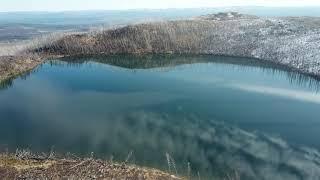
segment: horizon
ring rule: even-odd
[[[231,0],[224,2],[220,2],[216,0],[166,0],[158,1],[138,0],[134,1],[126,0],[104,0],[91,0],[90,2],[86,2],[77,0],[62,1],[62,0],[49,1],[39,0],[31,0],[27,1],[17,0],[11,0],[9,1],[4,1],[0,2],[0,12],[54,12],[77,11],[113,11],[148,10],[182,9],[192,9],[211,8],[246,7],[254,7],[277,8],[297,8],[320,7],[320,1],[314,0],[307,0],[303,2],[296,0],[254,0],[256,1],[248,0]]]
[[[61,10],[27,10],[7,11],[1,11],[0,9],[0,13],[54,13],[73,12],[97,12],[102,11],[100,12],[109,11],[154,11],[173,10],[199,10],[203,9],[203,10],[207,9],[228,8],[288,8],[292,9],[315,8],[320,8],[320,5],[312,6],[313,5],[305,6],[261,6],[255,5],[257,6],[251,5],[253,6],[226,6],[206,7],[194,7],[168,8],[143,8],[123,9],[83,9],[67,10],[69,9]],[[232,11],[234,10],[229,10]]]

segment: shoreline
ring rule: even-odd
[[[36,156],[27,151],[22,151],[18,154],[0,153],[0,179],[66,179],[117,179],[131,179],[154,180],[165,180],[169,179],[174,180],[182,180],[186,178],[176,176],[163,171],[151,168],[141,167],[124,163],[117,163],[91,158],[78,159],[66,158],[55,158],[50,155],[47,157]]]
[[[21,56],[23,55],[19,56],[0,56],[0,83],[10,80],[16,79],[16,78],[33,70],[48,59],[67,57],[65,56],[56,56],[58,55],[48,56],[29,55]]]
[[[81,54],[70,56],[68,55],[46,55],[41,57],[39,56],[33,56],[29,55],[21,56],[0,56],[0,83],[2,83],[9,80],[13,80],[22,75],[26,73],[30,72],[49,59],[71,57],[79,57],[83,56],[88,57],[93,57],[100,56],[104,57],[122,55],[124,54],[95,54],[90,55],[86,54],[83,55]],[[320,74],[309,73],[304,71],[301,69],[292,67],[277,61],[266,60],[253,57],[244,57],[227,55],[205,54],[180,54],[158,53],[140,53],[134,54],[125,54],[126,55],[138,56],[152,55],[150,56],[158,55],[181,56],[179,55],[186,56],[208,56],[217,57],[221,56],[226,57],[235,57],[252,59],[263,62],[281,66],[285,68],[288,71],[300,73],[301,75],[305,75],[315,79],[316,80],[320,80]]]
[[[252,58],[285,66],[291,71],[295,71],[315,78],[320,80],[320,52],[318,48],[320,45],[320,18],[300,17],[279,17],[267,18],[230,12],[226,13],[211,14],[193,18],[191,19],[144,23],[133,25],[129,25],[114,29],[109,29],[93,33],[74,33],[54,36],[40,40],[36,39],[15,53],[17,55],[5,56],[0,56],[0,80],[9,79],[34,68],[47,59],[72,56],[117,55],[125,54],[130,55],[159,54],[178,55],[201,55],[224,56],[248,58]]]
[[[32,70],[42,63],[43,61],[44,63],[44,58],[28,56],[0,56],[0,82],[4,82],[2,81],[13,79],[18,76]]]

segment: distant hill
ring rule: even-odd
[[[189,18],[205,14],[209,14],[221,12],[228,12],[232,11],[244,14],[248,14],[265,17],[280,16],[305,16],[320,17],[320,7],[270,7],[248,6],[246,7],[228,7],[210,8],[176,9],[148,10],[144,9],[130,10],[118,10],[74,11],[52,12],[0,12],[0,42],[24,40],[32,38],[37,36],[54,32],[79,31],[87,31],[102,27],[108,27],[119,26],[153,21],[176,20]]]
[[[49,43],[39,48],[31,49],[31,52],[35,52],[47,55],[57,55],[68,56],[73,55],[108,54],[137,54],[154,53],[159,54],[163,53],[176,54],[205,54],[235,56],[256,58],[266,60],[285,65],[301,72],[316,76],[320,76],[320,18],[302,17],[284,17],[272,18],[260,17],[232,12],[212,14],[204,16],[200,16],[183,20],[166,21],[131,25],[120,28],[89,33],[68,35],[62,38]]]

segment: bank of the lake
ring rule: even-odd
[[[117,163],[110,161],[106,161],[98,159],[90,158],[56,158],[52,156],[46,156],[32,155],[30,152],[22,151],[18,154],[12,154],[4,153],[0,154],[0,179],[129,179],[136,180],[134,179],[145,180],[179,180],[186,179],[156,169],[141,167],[124,163]]]
[[[135,55],[153,54],[220,55],[255,58],[259,61],[269,61],[275,64],[279,64],[301,73],[316,77],[320,76],[319,48],[320,42],[319,19],[301,18],[261,18],[231,13],[206,16],[184,21],[173,21],[162,23],[156,23],[142,24],[90,34],[67,35],[62,38],[34,48],[25,49],[24,55],[0,57],[0,82],[17,76],[33,69],[48,59],[59,56],[96,55],[128,54]],[[190,129],[181,139],[192,142],[198,141],[199,147],[191,147],[182,149],[194,149],[193,154],[198,166],[205,166],[204,162],[208,160],[226,164],[231,167],[234,163],[235,152],[238,152],[238,165],[243,172],[251,177],[265,177],[264,169],[270,169],[276,178],[291,177],[295,178],[304,177],[311,179],[318,176],[320,157],[317,150],[292,146],[281,140],[270,137],[256,135],[239,129],[214,123],[210,125],[204,124],[195,129],[193,116],[190,116],[190,120],[185,122],[190,124]],[[135,178],[149,174],[152,179],[160,178],[169,179],[171,175],[159,171],[118,164],[91,159],[50,159],[18,158],[14,155],[0,155],[0,174],[5,174],[3,178],[18,177],[16,176],[35,178],[41,174],[44,178],[58,177],[89,178],[95,177],[110,178],[114,177]],[[229,92],[239,94],[235,89],[245,94],[251,93],[273,95],[283,97],[277,102],[289,104],[287,99],[303,101],[307,110],[313,110],[319,102],[318,99],[310,98],[313,94],[302,91],[292,91],[292,89],[269,88],[264,86],[248,86],[236,84],[230,87]],[[81,71],[72,71],[78,76],[65,76],[69,73],[52,75],[59,78],[59,82],[65,79],[60,77],[76,77],[80,79],[79,84],[66,83],[74,90],[84,82],[90,82],[93,78],[95,85],[105,91],[111,87],[102,87],[98,74],[91,79]],[[128,119],[136,118],[141,121],[141,126],[150,119],[147,115],[159,120],[153,122],[172,122],[165,118],[182,119],[174,117],[158,116],[152,112],[148,114],[143,111],[138,111],[127,117],[121,117],[124,124],[129,123]],[[25,96],[24,101],[20,99],[12,102],[28,102],[23,106],[14,103],[11,107],[4,103],[3,107],[7,107],[13,111],[5,109],[3,113],[9,117],[34,120],[30,115],[30,109],[25,109],[29,116],[14,116],[17,109],[21,112],[21,107],[28,107],[30,102],[26,97],[39,97],[30,95]],[[203,151],[204,147],[208,148],[207,156],[212,158],[204,157],[204,161],[198,162],[198,155]],[[169,129],[173,127],[185,127],[180,125],[174,126],[164,123],[160,124],[155,123],[156,127],[163,130],[162,125],[166,125]],[[301,108],[292,111],[286,106],[288,110],[284,115],[290,115],[298,112]],[[49,107],[32,100],[34,107]],[[123,97],[124,96],[110,96],[115,92],[110,91],[106,99]],[[207,80],[212,83],[212,78],[217,76],[207,76],[199,79]],[[41,88],[32,88],[26,93],[35,92]],[[318,114],[306,113],[304,118],[311,115],[315,118]],[[120,135],[128,134],[128,128],[123,128],[124,132]],[[45,71],[41,71],[42,75],[52,76]],[[177,112],[183,110],[182,106],[178,106]],[[17,86],[20,90],[26,92],[22,86]],[[52,100],[57,98],[48,99],[49,104],[53,104]],[[155,106],[148,109],[155,110],[160,109]],[[108,67],[98,72],[105,73]],[[221,94],[226,91],[220,91],[212,94]],[[15,99],[8,93],[9,100]],[[269,158],[275,154],[279,155],[276,158]],[[96,66],[98,69],[102,68],[101,64]],[[44,67],[49,67],[49,64],[44,63]],[[188,134],[189,132],[195,132],[199,134]],[[189,80],[195,77],[193,73]],[[61,98],[65,103],[67,98]],[[66,106],[69,112],[71,106]],[[259,150],[267,149],[265,153]],[[128,93],[133,86],[129,86]],[[197,90],[206,90],[206,88],[201,88]],[[50,95],[55,91],[48,91]],[[149,97],[156,97],[152,93]],[[161,135],[152,137],[166,137]],[[241,169],[243,167],[251,167],[247,169]],[[20,83],[23,87],[27,84]],[[35,108],[37,113],[40,108]],[[215,164],[209,165],[216,168]],[[101,174],[100,169],[106,174]],[[202,99],[208,99],[211,95]],[[236,97],[228,95],[224,97]],[[168,107],[165,103],[162,107]],[[86,125],[84,129],[90,129]],[[242,147],[244,143],[248,147]],[[175,134],[174,128],[171,133]],[[84,80],[85,76],[89,80]],[[135,81],[140,83],[145,81]],[[47,86],[51,88],[57,86]],[[99,98],[94,100],[104,100]],[[280,170],[283,174],[279,175]],[[78,96],[84,98],[87,96]],[[173,103],[173,107],[177,106]],[[77,108],[74,112],[78,112]]]
[[[291,68],[296,71],[316,77],[320,77],[320,53],[319,49],[320,45],[320,18],[312,17],[276,17],[270,18],[258,17],[231,12],[229,13],[221,13],[198,17],[192,19],[161,22],[156,22],[126,26],[121,28],[109,29],[92,33],[69,33],[64,36],[50,37],[44,43],[37,40],[28,47],[22,50],[22,54],[28,55],[7,56],[0,56],[0,81],[6,79],[11,78],[33,68],[47,58],[62,56],[110,54],[194,54],[220,55],[255,58],[281,64]]]
[[[109,159],[112,155],[114,160],[122,162],[129,152],[133,151],[131,161],[140,166],[167,170],[166,153],[171,155],[179,175],[185,175],[189,163],[192,174],[200,173],[201,179],[213,177],[222,177],[226,174],[235,170],[245,179],[267,179],[272,175],[274,179],[301,179],[302,176],[309,180],[319,177],[320,160],[318,150],[320,145],[316,138],[319,131],[318,124],[320,95],[316,93],[320,83],[309,77],[272,64],[253,59],[217,56],[154,56],[148,57],[120,56],[92,57],[72,57],[49,60],[22,78],[17,78],[0,91],[0,140],[11,153],[17,148],[28,148],[35,152],[47,152],[53,145],[56,152],[63,154],[71,151],[78,156],[86,156],[92,152],[99,158]],[[267,174],[264,169],[270,169]]]
[[[13,78],[17,76],[33,69],[38,65],[42,63],[44,59],[36,56],[32,56],[24,55],[22,56],[0,56],[0,82],[8,79]]]
[[[255,58],[281,64],[303,73],[319,77],[320,73],[320,53],[319,49],[320,45],[320,18],[312,17],[273,17],[271,18],[259,17],[230,12],[231,13],[221,13],[198,17],[191,19],[161,22],[156,22],[126,26],[121,28],[113,29],[109,29],[93,33],[71,34],[55,40],[36,48],[30,48],[28,52],[49,55],[83,55],[106,54],[144,54],[148,53],[155,54],[167,53],[172,54],[200,54]]]

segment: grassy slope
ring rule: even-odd
[[[64,36],[59,34],[42,39],[36,40],[23,50],[19,49],[19,53],[32,54],[24,59],[18,56],[0,56],[0,80],[8,78],[29,70],[41,63],[44,58],[55,56],[89,55],[106,54],[140,54],[151,53],[158,54],[162,53],[177,54],[205,54],[250,57],[266,60],[285,65],[295,70],[311,75],[320,77],[320,51],[318,50],[320,46],[320,18],[302,17],[270,18],[262,18],[234,13],[219,14],[209,15],[187,20],[148,23],[128,26],[110,30],[105,30],[93,33],[82,33],[78,34],[70,33]],[[31,57],[43,57],[41,58],[29,58]]]
[[[20,74],[24,73],[33,69],[34,68],[43,61],[43,59],[39,57],[33,56],[0,56],[0,82],[7,79],[12,78]]]
[[[170,179],[174,180],[179,179],[183,179],[155,169],[147,168],[142,168],[134,165],[120,164],[90,158],[82,159],[64,159],[48,158],[44,159],[27,157],[29,158],[22,158],[12,154],[0,154],[0,179],[63,179],[61,178],[68,179],[129,179],[136,180],[134,179],[149,180],[163,180]]]
[[[120,54],[127,53],[131,54],[152,53],[198,54],[209,54],[248,57],[252,57],[267,60],[286,65],[301,72],[317,76],[320,76],[320,53],[318,49],[320,45],[320,18],[310,18],[306,17],[294,18],[261,18],[233,13],[234,14],[222,14],[205,16],[188,20],[149,23],[129,26],[121,28],[88,34],[72,34],[47,44],[39,48],[29,50],[42,54],[68,55],[91,54]]]

